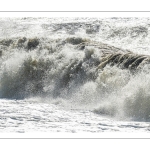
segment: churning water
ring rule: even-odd
[[[150,110],[150,48],[149,44],[150,38],[150,18],[1,18],[0,21],[0,132],[28,132],[32,131],[53,132],[101,132],[105,131],[134,132],[149,132]]]

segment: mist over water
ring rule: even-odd
[[[88,111],[100,117],[103,116],[123,121],[139,121],[150,122],[150,96],[149,92],[150,88],[150,72],[149,41],[150,35],[149,30],[150,18],[56,18],[0,18],[0,95],[1,101],[5,100],[9,101],[32,102],[41,103],[54,105],[59,107],[63,110]]]

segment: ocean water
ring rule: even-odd
[[[38,132],[50,132],[54,133],[59,132],[65,133],[110,132],[138,132],[146,133],[150,131],[150,93],[150,48],[149,44],[150,34],[150,18],[0,18],[0,132],[9,133],[15,132],[19,133]]]

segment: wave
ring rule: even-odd
[[[0,18],[1,27],[0,28],[0,98],[13,99],[17,99],[17,100],[35,97],[41,97],[43,101],[47,99],[48,101],[62,106],[68,109],[86,109],[98,114],[114,117],[125,120],[127,119],[142,121],[150,121],[149,84],[149,76],[150,58],[149,54],[150,22],[150,18],[56,18]]]
[[[139,120],[150,121],[150,114],[149,107],[150,109],[149,80],[150,82],[149,73],[149,59],[149,55],[144,55],[138,54],[100,42],[94,41],[88,38],[74,37],[69,37],[64,39],[58,38],[58,39],[35,37],[36,38],[19,37],[21,38],[1,39],[0,42],[0,98],[15,99],[23,99],[36,96],[56,100],[61,100],[65,101],[64,105],[69,108],[74,109],[87,109],[99,114],[107,115],[125,119],[130,118],[134,120]]]

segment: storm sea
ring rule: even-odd
[[[0,18],[0,132],[9,133],[47,132],[56,133],[76,133],[123,132],[136,132],[145,133],[150,132],[150,43],[150,18],[71,18],[51,18],[45,17],[38,18],[34,17],[6,18]]]

